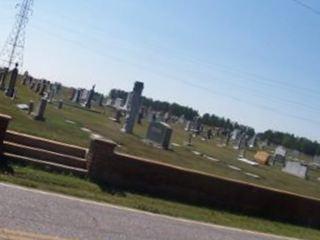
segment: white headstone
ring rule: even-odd
[[[284,168],[283,167],[282,171],[295,176],[302,178],[306,178],[308,169],[308,167],[303,165],[299,162],[289,161],[287,161]]]
[[[278,155],[285,158],[287,153],[287,151],[284,147],[280,146],[278,146],[275,150],[275,151],[274,155]]]

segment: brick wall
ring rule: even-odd
[[[145,159],[114,152],[115,144],[109,141],[97,138],[92,140],[88,156],[88,162],[89,174],[92,179],[123,187],[137,190],[141,192],[150,193],[160,197],[169,198],[189,203],[195,203],[240,212],[265,218],[305,225],[320,228],[320,200],[309,198],[289,193],[232,180],[206,174],[152,161]]]
[[[16,132],[12,131],[7,131],[5,135],[5,141],[23,145],[37,148],[69,155],[81,158],[84,158],[86,154],[86,148],[82,148],[77,146],[67,144],[54,141],[42,138],[29,135]]]
[[[0,114],[0,158],[2,157],[4,148],[3,144],[7,129],[9,123],[11,119],[11,117],[6,115]]]

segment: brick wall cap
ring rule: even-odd
[[[3,118],[1,119],[12,120],[12,117],[8,115],[2,114],[0,112],[0,119]]]
[[[91,141],[101,142],[105,143],[109,145],[111,145],[115,147],[118,145],[113,141],[109,139],[104,138],[99,136],[91,136]]]

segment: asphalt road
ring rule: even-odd
[[[279,237],[239,230],[207,224],[167,217],[114,206],[55,194],[38,191],[0,183],[0,228],[21,231],[60,237],[65,238],[89,240],[167,240],[171,239],[178,240],[265,240],[273,240],[286,239],[283,237]]]

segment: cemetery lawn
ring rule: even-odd
[[[129,192],[105,186],[100,186],[87,180],[78,178],[71,176],[50,173],[32,168],[26,167],[14,166],[15,176],[9,176],[0,174],[0,181],[7,182],[33,188],[70,195],[96,201],[109,203],[160,214],[216,224],[255,231],[303,239],[315,240],[320,238],[320,230],[311,229],[262,219],[241,215],[233,214],[228,212],[174,202],[155,198],[133,192]]]
[[[67,99],[68,91],[66,88],[57,99],[63,98],[65,102],[64,108],[60,110],[56,109],[57,103],[49,104],[45,113],[46,121],[42,122],[32,120],[25,112],[18,109],[15,104],[27,103],[33,99],[37,105],[39,97],[26,86],[22,86],[18,82],[18,98],[13,101],[0,94],[0,113],[7,114],[13,117],[8,129],[55,140],[84,147],[88,147],[90,142],[90,133],[80,129],[83,128],[89,129],[93,132],[101,135],[114,141],[118,144],[117,151],[148,158],[158,161],[223,177],[234,179],[259,185],[287,191],[320,199],[320,171],[310,170],[308,180],[301,179],[282,172],[277,168],[266,166],[252,166],[237,160],[238,152],[230,147],[221,148],[217,146],[219,139],[207,141],[203,141],[199,138],[193,140],[193,146],[188,147],[183,144],[187,139],[187,134],[184,130],[182,125],[178,124],[172,125],[173,129],[172,143],[176,143],[180,146],[173,146],[172,150],[167,151],[156,148],[146,144],[142,140],[146,135],[148,123],[144,121],[141,126],[136,124],[133,135],[124,134],[120,130],[122,126],[108,119],[108,118],[114,115],[113,109],[94,106],[92,110],[88,110],[81,107],[73,105]],[[257,150],[251,150],[247,152],[247,158],[252,159]],[[220,161],[211,160],[196,154],[200,152]],[[252,177],[252,174],[259,176],[259,178]]]

